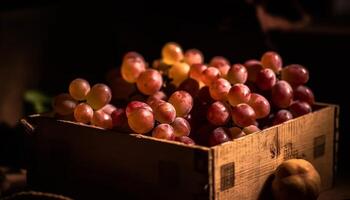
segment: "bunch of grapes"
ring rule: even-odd
[[[213,57],[208,63],[204,63],[204,57],[201,51],[194,49],[189,49],[184,54],[181,47],[177,43],[169,42],[161,49],[161,58],[153,61],[153,65],[149,67],[143,56],[136,52],[129,52],[124,55],[120,69],[116,76],[110,76],[108,81],[111,85],[113,97],[122,97],[125,103],[118,103],[118,107],[109,104],[112,97],[111,91],[106,85],[98,84],[91,89],[87,81],[80,79],[73,80],[69,88],[69,94],[62,94],[57,97],[54,104],[56,112],[61,115],[69,115],[74,113],[75,121],[99,126],[105,128],[112,128],[151,136],[156,138],[177,141],[187,144],[198,144],[208,146],[213,146],[242,137],[268,127],[282,123],[291,119],[311,112],[315,100],[312,90],[305,85],[310,77],[306,68],[298,64],[283,66],[282,58],[278,53],[270,51],[263,54],[260,60],[251,59],[242,64],[236,63],[231,65],[229,60],[220,56]]]
[[[112,96],[111,89],[106,85],[101,83],[95,84],[91,89],[89,82],[81,78],[77,78],[72,81],[69,86],[69,93],[63,93],[56,96],[53,101],[53,107],[55,112],[60,118],[67,119],[78,122],[86,124],[91,124],[100,127],[108,129],[112,128],[112,120],[111,116],[112,112],[117,108],[110,103]]]

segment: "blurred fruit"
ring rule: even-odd
[[[90,90],[90,86],[89,82],[84,79],[80,78],[77,78],[72,81],[69,86],[69,93],[73,99],[78,100],[78,101],[85,100],[86,97]]]
[[[168,124],[160,124],[154,128],[152,132],[152,137],[154,137],[160,139],[173,140],[175,139],[174,130],[172,126]]]
[[[241,103],[247,103],[250,99],[251,95],[250,90],[246,85],[238,83],[239,84],[236,84],[231,87],[227,96],[227,98],[229,102],[232,106],[235,106]]]
[[[178,137],[185,136],[189,136],[189,135],[191,131],[191,127],[188,121],[185,119],[181,117],[176,117],[174,121],[174,122],[171,123],[172,128],[173,126],[175,136]]]
[[[289,120],[293,118],[293,116],[291,112],[287,110],[283,109],[281,110],[279,110],[275,115],[273,119],[273,125],[275,125],[280,124]]]
[[[242,83],[242,84],[246,82],[248,77],[248,72],[244,65],[238,64],[234,64],[229,70],[227,74],[227,79],[231,84]]]
[[[219,100],[223,101],[227,100],[227,96],[230,90],[231,86],[231,85],[227,80],[223,78],[220,78],[216,80],[212,82],[212,83],[209,87],[209,92],[211,97],[215,100]]]
[[[206,117],[207,117],[207,120],[212,124],[217,126],[221,126],[226,125],[230,118],[230,112],[229,108],[225,104],[220,101],[217,101],[215,102],[209,106]]]
[[[273,70],[276,73],[280,72],[282,68],[282,59],[278,53],[271,51],[267,51],[269,52],[264,53],[261,59],[261,63],[264,68],[268,68]]]
[[[74,112],[74,117],[77,122],[85,123],[86,124],[90,123],[93,117],[94,113],[93,109],[88,104],[84,103],[81,103],[75,107]]]
[[[288,108],[291,104],[293,100],[293,90],[291,86],[290,86],[288,82],[281,80],[280,80],[273,86],[271,94],[272,102],[279,108]]]
[[[204,60],[203,54],[197,49],[190,49],[185,52],[184,60],[188,65],[192,66],[194,64],[202,64]]]
[[[189,77],[190,66],[187,63],[183,62],[176,62],[178,63],[174,63],[170,68],[168,74],[169,78],[172,79],[172,83],[176,86],[178,87],[181,83]]]
[[[62,93],[54,97],[52,105],[55,112],[61,115],[68,115],[73,114],[74,110],[77,105],[77,101],[72,98],[69,94],[65,93]]]
[[[289,108],[289,109],[292,114],[294,118],[304,115],[311,112],[312,110],[311,106],[308,103],[300,101],[295,101],[297,102],[293,102]]]
[[[309,74],[308,70],[301,65],[296,64],[292,64],[283,68],[281,76],[281,79],[286,81],[291,84],[290,85],[294,87],[297,86],[307,83],[307,82],[309,79]]]
[[[269,115],[270,111],[270,104],[268,100],[263,96],[259,94],[255,93],[251,93],[250,98],[248,102],[248,106],[249,104],[254,110],[256,114],[256,118],[259,119],[263,118]]]
[[[176,116],[181,117],[183,117],[189,114],[193,106],[193,99],[191,95],[188,92],[180,90],[173,93],[170,97],[168,101],[170,103],[173,105],[176,111]]]
[[[242,103],[235,106],[232,109],[232,118],[235,124],[240,127],[245,127],[251,125],[255,125],[256,121],[256,116],[255,112],[253,108],[247,104],[243,103]]]
[[[231,140],[229,136],[229,130],[227,128],[221,127],[217,127],[219,128],[214,129],[210,135],[209,140],[209,146],[213,146],[221,144],[227,142]]]
[[[151,95],[157,92],[161,89],[163,82],[162,76],[161,75],[157,70],[153,69],[147,69],[147,70],[141,73],[136,82],[137,87],[140,92],[146,95]]]
[[[298,85],[294,90],[294,100],[297,100],[306,102],[311,106],[315,103],[315,99],[314,95],[312,91],[309,87],[302,85]]]
[[[111,101],[112,95],[110,88],[106,85],[101,83],[98,83],[93,86],[88,94],[86,99],[88,104],[95,110],[97,110],[101,108],[107,104]]]
[[[174,42],[170,42],[166,44],[165,44],[163,48],[162,49],[162,61],[167,64],[170,65],[172,65],[183,60],[184,56],[181,48],[180,45]]]

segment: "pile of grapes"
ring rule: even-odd
[[[124,132],[148,135],[160,139],[173,140],[188,144],[196,144],[208,146],[212,146],[236,139],[268,127],[282,123],[291,119],[311,112],[315,101],[313,92],[305,85],[310,77],[306,68],[298,64],[283,65],[281,57],[275,52],[270,51],[263,54],[260,60],[249,60],[242,64],[231,64],[226,58],[218,56],[212,58],[208,64],[204,63],[203,53],[196,49],[190,49],[184,53],[178,44],[171,42],[162,47],[161,59],[155,60],[150,67],[141,54],[134,52],[129,52],[124,55],[120,68],[107,76],[107,85],[99,83],[90,88],[88,81],[80,78],[73,80],[69,86],[69,93],[60,94],[54,98],[53,107],[58,117],[70,116],[69,120]]]

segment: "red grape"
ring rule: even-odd
[[[98,111],[94,111],[93,116],[91,120],[91,124],[99,127],[107,129],[111,129],[113,127],[112,120],[112,119],[110,115],[106,113],[101,110],[96,110]]]
[[[141,73],[136,82],[138,88],[140,92],[147,95],[151,95],[159,91],[163,83],[163,80],[161,75],[157,70],[151,69],[147,69],[147,70]]]
[[[260,70],[257,75],[256,80],[256,85],[262,90],[270,90],[275,84],[277,79],[275,74],[271,69],[267,68]]]
[[[229,93],[231,86],[231,85],[227,80],[223,78],[220,78],[216,80],[209,86],[209,90],[211,97],[215,100],[220,100],[225,101],[227,98],[227,94]]]
[[[166,43],[162,49],[162,58],[163,62],[169,65],[172,65],[183,60],[184,57],[183,52],[179,44],[178,44],[174,42],[168,42],[170,43]]]
[[[210,105],[209,109],[208,107],[207,115],[207,119],[211,124],[219,126],[224,125],[229,121],[230,117],[230,111],[228,107],[223,103],[219,101],[217,101]]]
[[[294,118],[301,116],[308,113],[312,112],[312,109],[310,105],[306,102],[298,101],[294,101],[296,102],[293,102],[289,108],[289,109],[292,114]]]
[[[250,90],[246,85],[238,83],[238,84],[233,85],[230,90],[227,96],[227,98],[229,102],[232,106],[236,106],[238,104],[243,103],[247,103],[249,100],[251,95]]]
[[[282,59],[278,53],[271,51],[267,51],[269,52],[264,53],[261,59],[261,64],[262,64],[264,68],[268,68],[273,70],[276,74],[277,73],[282,70]]]
[[[251,134],[255,132],[262,131],[255,125],[250,125],[248,126],[247,126],[243,128],[243,132],[247,135]]]
[[[300,85],[307,83],[307,82],[309,78],[309,74],[308,70],[301,65],[297,64],[291,64],[282,69],[282,71],[281,78],[289,83],[294,87]]]
[[[197,49],[190,49],[185,52],[184,61],[191,66],[191,65],[196,64],[202,64],[204,60],[203,54]]]
[[[88,94],[86,99],[88,104],[95,110],[97,110],[101,108],[107,104],[111,101],[112,95],[110,88],[106,85],[101,83],[98,83],[93,86]]]
[[[174,130],[172,126],[168,124],[160,124],[154,128],[152,132],[152,137],[159,138],[157,139],[173,140],[175,139]]]
[[[125,113],[126,111],[126,116],[128,116],[136,110],[140,108],[143,108],[149,110],[151,112],[153,112],[152,108],[147,104],[143,102],[139,101],[132,101],[130,102],[129,102],[126,108]]]
[[[198,81],[195,80],[191,78],[187,78],[189,79],[184,80],[180,85],[178,88],[178,90],[183,90],[187,92],[193,97],[197,96],[197,94],[199,90],[199,85]]]
[[[172,123],[175,119],[176,115],[176,111],[173,105],[167,102],[159,102],[159,104],[155,106],[153,112],[154,110],[154,115],[156,120],[161,123]]]
[[[219,128],[214,129],[210,135],[209,138],[209,145],[212,146],[218,145],[229,141],[231,140],[229,136],[229,130],[227,128],[221,127],[217,127]]]
[[[247,70],[244,65],[238,64],[234,64],[229,70],[227,74],[227,80],[232,84],[241,83],[245,83],[248,77],[248,73]]]
[[[223,77],[227,77],[226,76],[230,68],[230,62],[225,58],[220,56],[216,56],[212,58],[210,62],[209,66],[215,67],[215,68],[219,69],[220,73]]]
[[[176,111],[176,116],[181,117],[183,117],[190,113],[191,110],[193,106],[193,99],[191,95],[188,92],[180,90],[173,93],[170,97],[168,101],[170,103],[173,105]]]
[[[314,95],[312,91],[309,87],[302,85],[298,85],[294,90],[294,100],[297,100],[306,102],[311,106],[315,103],[315,99]]]
[[[293,118],[293,116],[291,112],[287,110],[283,109],[277,112],[273,118],[273,125],[275,125],[280,124]]]
[[[138,108],[129,114],[129,116],[127,116],[129,126],[135,133],[144,134],[152,130],[155,122],[153,113],[149,109],[141,108],[143,107],[139,108]]]
[[[248,105],[250,105],[254,110],[256,114],[256,118],[259,119],[263,118],[269,115],[270,111],[270,104],[268,100],[263,96],[259,94],[255,93],[251,93],[250,100],[248,101]]]
[[[286,108],[290,106],[293,100],[293,90],[291,86],[290,86],[288,82],[281,80],[280,80],[273,86],[271,94],[272,102],[279,108]]]
[[[256,60],[249,60],[245,62],[244,65],[246,67],[248,74],[248,78],[247,76],[248,81],[256,82],[257,76],[257,75],[262,68],[263,70],[263,67],[260,61]]]
[[[242,103],[235,106],[233,107],[232,112],[232,118],[235,124],[240,127],[245,127],[251,125],[255,125],[256,121],[255,122],[256,116],[255,112],[253,108],[247,104],[243,103]]]
[[[126,114],[124,109],[120,108],[116,108],[116,110],[115,110],[111,113],[112,123],[113,127],[122,128],[128,128],[128,123]]]
[[[246,135],[242,130],[241,128],[237,127],[232,127],[228,130],[230,130],[231,138],[232,139],[236,139],[242,137]]]
[[[144,60],[139,57],[129,57],[124,60],[123,61],[121,68],[121,74],[124,80],[130,83],[134,83],[140,75],[140,74],[146,70],[146,66]]]
[[[93,109],[88,104],[84,103],[81,103],[75,107],[74,112],[74,117],[77,122],[79,122],[87,124],[92,120],[94,113]]]
[[[206,65],[202,64],[194,64],[190,66],[189,77],[194,79],[198,81],[201,81],[202,74],[208,67]]]
[[[189,145],[195,145],[195,143],[190,137],[186,136],[181,136],[179,137],[175,137],[175,140],[182,143]]]
[[[173,126],[175,136],[179,137],[182,136],[188,136],[190,134],[191,128],[191,127],[188,121],[185,119],[181,117],[176,117],[173,123],[171,123],[172,128]]]
[[[61,115],[68,115],[73,114],[75,108],[77,104],[77,101],[73,99],[70,95],[66,93],[61,93],[63,94],[60,94],[55,97],[54,98],[52,104],[53,107],[55,112]]]
[[[201,78],[201,80],[205,85],[209,86],[213,83],[212,82],[221,77],[221,73],[217,68],[213,67],[208,67],[207,69],[203,71]]]

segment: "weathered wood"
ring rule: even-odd
[[[120,197],[120,193],[126,193],[131,198],[182,199],[261,199],[265,191],[272,174],[278,165],[286,159],[295,158],[302,158],[311,162],[321,175],[323,190],[332,186],[333,175],[336,164],[337,139],[339,108],[335,105],[323,104],[314,112],[239,139],[210,148],[196,145],[190,146],[175,142],[156,139],[151,137],[134,134],[128,135],[67,121],[57,120],[48,117],[34,116],[27,121],[23,120],[25,126],[34,131],[33,136],[35,143],[35,149],[31,167],[28,171],[28,181],[31,186],[41,190],[85,198]]]

